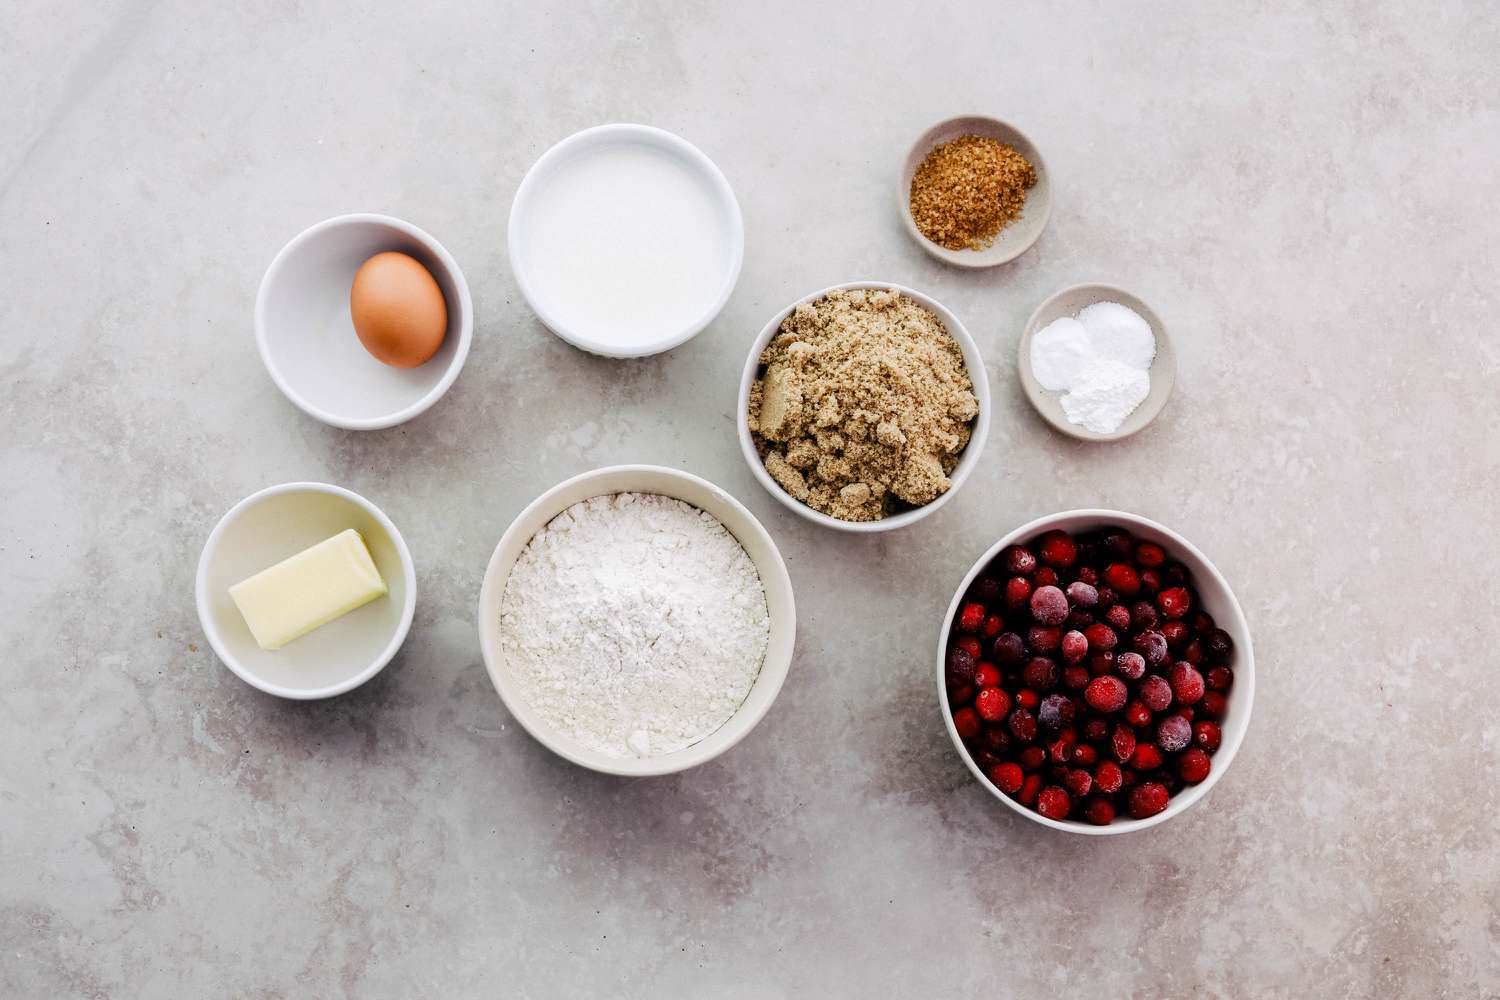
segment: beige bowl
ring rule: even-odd
[[[898,191],[899,210],[909,233],[930,255],[946,263],[967,268],[985,268],[1008,262],[1018,257],[1035,243],[1047,226],[1052,205],[1050,176],[1038,149],[1024,133],[1006,122],[986,116],[969,115],[952,118],[935,125],[920,137],[907,154]],[[1012,147],[1031,162],[1037,172],[1037,183],[1028,191],[1022,215],[1003,228],[990,246],[983,250],[950,250],[931,241],[921,234],[910,213],[910,189],[916,170],[934,147],[965,135],[977,135],[995,139]]]
[[[1177,367],[1175,353],[1166,329],[1159,316],[1138,297],[1118,287],[1104,284],[1082,284],[1065,288],[1047,299],[1033,312],[1024,329],[1019,344],[1018,370],[1026,398],[1047,423],[1064,434],[1085,441],[1108,442],[1129,437],[1146,427],[1163,409],[1174,387]],[[1046,390],[1036,379],[1030,359],[1032,339],[1037,331],[1058,319],[1075,315],[1085,307],[1101,301],[1112,301],[1128,307],[1148,322],[1155,336],[1157,351],[1149,372],[1150,392],[1114,433],[1098,433],[1069,421],[1060,403],[1061,392]]]
[[[540,743],[571,762],[606,774],[645,776],[678,772],[713,759],[743,739],[766,714],[784,682],[793,654],[796,618],[792,587],[785,565],[773,540],[754,516],[728,493],[703,479],[678,470],[648,465],[623,465],[594,470],[569,479],[542,494],[515,518],[500,540],[485,571],[479,602],[479,629],[482,652],[489,676],[509,712]],[[740,543],[755,565],[765,592],[771,622],[769,643],[761,669],[744,702],[720,728],[695,744],[664,755],[640,758],[612,757],[585,746],[544,720],[527,702],[499,647],[500,606],[511,569],[536,532],[567,508],[588,498],[624,492],[650,493],[676,498],[714,515]]]

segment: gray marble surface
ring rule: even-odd
[[[203,4],[20,0],[0,28],[0,948],[0,996],[13,997],[807,996],[1482,997],[1500,996],[1500,744],[1496,644],[1500,228],[1500,15],[1487,3],[978,4],[836,11],[805,4]],[[1199,542],[1236,586],[1257,638],[1259,701],[1243,753],[1203,805],[1147,835],[1098,841],[1056,836],[1003,810],[966,773],[941,728],[929,671],[938,618],[961,574],[997,535],[1042,512],[1098,504],[1157,516]],[[780,700],[752,737],[713,764],[674,778],[614,781],[557,760],[510,722],[482,670],[473,612],[486,555],[523,504],[562,477],[622,460],[674,464],[721,483],[760,516],[784,549],[801,607],[798,653]],[[949,506],[919,527],[885,538],[842,538],[785,512],[755,483],[736,450],[731,412],[746,344],[771,312],[806,291],[861,276],[913,284],[954,308],[985,350],[996,409],[984,465]],[[741,197],[747,233],[743,278],[720,318],[692,343],[647,362],[606,362],[567,348],[528,314],[507,267],[503,236],[511,194],[534,157],[576,128],[616,120],[646,121],[681,133],[715,158]],[[240,683],[208,651],[192,606],[192,574],[205,535],[231,503],[262,486],[303,477],[338,482],[375,499],[402,527],[416,558],[421,601],[406,649],[374,683],[326,704],[281,703]],[[285,240],[320,218],[353,210],[388,211],[429,229],[465,267],[480,318],[467,368],[443,402],[407,426],[372,434],[337,431],[302,416],[274,388],[254,353],[251,305],[262,270]],[[1181,363],[1176,395],[1154,426],[1125,444],[1087,447],[1048,431],[1022,400],[1012,355],[1024,318],[1058,286],[1102,277],[1140,292],[1171,325]],[[910,243],[895,212],[894,178],[909,142],[936,119],[974,109],[1015,120],[1042,146],[1056,179],[1056,212],[1040,244],[1012,266],[977,274],[943,268]]]

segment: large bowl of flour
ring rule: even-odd
[[[632,465],[599,469],[567,480],[538,497],[512,523],[493,552],[480,590],[479,631],[487,671],[506,708],[532,737],[565,759],[600,772],[631,776],[675,773],[712,759],[742,740],[764,716],[779,692],[790,664],[795,636],[795,606],[789,575],[772,538],[750,512],[721,488],[688,473],[664,467]]]

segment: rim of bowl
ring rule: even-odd
[[[465,363],[472,342],[473,310],[471,294],[461,268],[444,246],[423,229],[396,217],[375,213],[351,213],[325,219],[305,229],[285,244],[273,259],[263,276],[256,297],[254,316],[257,347],[263,364],[278,388],[298,409],[324,423],[347,430],[375,430],[395,426],[416,417],[434,405],[451,387]],[[406,407],[383,416],[366,418],[346,417],[321,408],[296,392],[281,373],[270,351],[265,323],[265,314],[270,289],[294,250],[328,230],[359,223],[377,223],[399,230],[422,244],[445,270],[457,289],[461,313],[456,350],[442,376],[424,396]]]
[[[1034,519],[1005,534],[982,554],[964,577],[949,604],[938,637],[936,676],[939,708],[952,744],[970,772],[986,790],[1011,810],[1038,824],[1069,833],[1090,836],[1118,835],[1148,829],[1176,817],[1206,797],[1234,761],[1248,729],[1254,705],[1255,681],[1253,645],[1247,619],[1229,583],[1206,555],[1177,531],[1142,515],[1105,508],[1080,508],[1045,515]],[[1064,519],[1080,517],[1145,528],[1162,534],[1197,560],[1226,595],[1235,645],[1235,687],[1231,701],[1234,711],[1234,725],[1224,727],[1223,742],[1214,755],[1214,765],[1207,779],[1171,798],[1165,811],[1144,819],[1118,818],[1107,826],[1096,826],[1076,821],[1056,821],[1020,805],[993,785],[973,761],[956,730],[949,710],[944,674],[946,649],[954,614],[975,577],[1006,546],[1044,531]]]
[[[658,127],[633,123],[611,123],[589,127],[563,138],[541,155],[525,173],[512,201],[507,227],[507,249],[513,275],[527,304],[548,329],[566,342],[589,353],[612,358],[637,358],[661,353],[682,345],[706,328],[722,310],[737,284],[742,269],[744,250],[744,224],[739,203],[727,179],[715,162],[688,140]],[[572,328],[541,303],[529,279],[520,240],[520,221],[527,206],[526,202],[544,169],[564,157],[574,148],[599,135],[612,133],[645,139],[649,143],[670,147],[686,157],[709,179],[730,219],[731,263],[716,300],[700,317],[682,329],[655,340],[626,348],[603,342]]]
[[[268,694],[294,700],[317,700],[345,693],[365,683],[382,671],[405,641],[414,617],[416,590],[414,566],[407,544],[395,525],[381,509],[363,496],[345,488],[322,482],[299,481],[274,485],[255,492],[236,503],[222,516],[208,536],[200,555],[195,581],[195,598],[200,625],[219,660],[244,682]],[[362,508],[378,522],[393,541],[397,551],[406,592],[400,621],[390,641],[371,664],[350,678],[322,688],[307,690],[287,688],[265,680],[247,670],[228,649],[207,611],[210,598],[207,579],[210,560],[227,526],[247,509],[272,496],[297,492],[326,493],[343,498]]]
[[[1027,400],[1040,417],[1052,428],[1065,435],[1084,442],[1105,443],[1126,439],[1149,427],[1164,409],[1175,388],[1177,369],[1176,351],[1167,327],[1155,309],[1138,295],[1121,286],[1105,282],[1084,282],[1066,286],[1051,294],[1033,310],[1022,330],[1017,349],[1017,373]],[[1098,433],[1071,422],[1060,412],[1059,393],[1043,388],[1036,379],[1030,358],[1031,343],[1041,324],[1041,318],[1061,299],[1080,293],[1099,294],[1097,301],[1115,301],[1137,312],[1151,327],[1157,343],[1157,352],[1149,372],[1152,384],[1152,391],[1113,433]],[[1044,403],[1051,401],[1059,412],[1052,412]],[[1157,392],[1158,382],[1166,387]]]
[[[1050,191],[1052,176],[1046,165],[1040,148],[1025,131],[1008,121],[993,116],[975,113],[951,116],[927,128],[910,147],[902,166],[897,194],[899,207],[906,229],[912,237],[930,256],[944,263],[963,268],[977,270],[1012,262],[1032,248],[1038,241],[1050,222],[1053,201]],[[990,255],[990,251],[954,251],[936,244],[921,233],[911,215],[910,206],[910,178],[907,173],[907,164],[924,146],[929,153],[934,145],[933,137],[953,125],[967,121],[981,121],[1001,132],[1014,134],[1027,148],[1023,153],[1031,162],[1039,177],[1047,177],[1048,195],[1040,206],[1040,220],[1032,237],[1023,244],[1017,244],[1008,255]]]
[[[570,477],[543,492],[516,515],[498,541],[486,566],[479,597],[478,620],[482,655],[491,683],[506,709],[523,729],[543,747],[574,764],[601,773],[626,777],[650,777],[680,772],[711,761],[740,743],[760,723],[778,697],[787,676],[795,650],[796,611],[795,596],[785,562],[772,536],[752,513],[731,494],[707,480],[679,469],[646,464],[622,464],[595,469]],[[502,568],[501,552],[520,537],[525,523],[541,510],[549,511],[543,526],[572,504],[558,506],[557,496],[577,486],[613,474],[657,473],[707,489],[726,502],[743,520],[743,527],[765,545],[771,561],[763,563],[750,556],[768,596],[774,588],[785,594],[791,646],[773,662],[770,645],[750,691],[763,683],[769,684],[769,696],[760,708],[746,712],[747,698],[719,728],[687,747],[657,757],[615,758],[587,751],[582,753],[558,740],[554,729],[541,720],[502,669],[497,628],[486,620],[486,607],[501,602],[514,561]],[[665,494],[697,508],[691,500],[661,492],[660,488],[639,490],[603,489],[589,496],[611,495],[622,492]],[[728,732],[724,744],[708,753],[702,749],[708,741]],[[744,544],[729,524],[711,513],[744,548]],[[533,528],[523,543],[536,535]]]
[[[876,533],[894,530],[912,525],[940,509],[957,493],[979,461],[988,438],[991,413],[991,399],[988,374],[977,344],[955,313],[929,295],[897,283],[871,280],[857,280],[833,285],[797,299],[776,314],[763,328],[752,344],[741,377],[736,425],[742,454],[755,478],[782,505],[816,524],[851,533]],[[861,288],[890,289],[909,296],[938,316],[962,351],[979,407],[971,437],[951,476],[949,489],[928,504],[880,520],[864,522],[845,521],[817,511],[793,497],[770,476],[756,450],[748,426],[748,397],[759,367],[759,357],[786,317],[802,304],[820,299],[835,291]]]

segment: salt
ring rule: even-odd
[[[1063,317],[1034,333],[1029,356],[1034,376],[1045,389],[1064,393],[1059,401],[1069,422],[1100,434],[1114,433],[1150,393],[1149,371],[1156,352],[1155,337],[1148,322],[1128,307],[1114,302],[1097,302],[1085,308],[1075,317]]]

